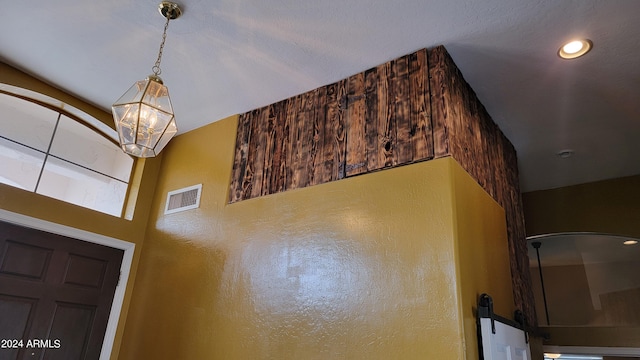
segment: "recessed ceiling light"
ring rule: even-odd
[[[636,240],[628,240],[623,242],[624,245],[633,245],[638,244],[638,241]]]
[[[559,49],[558,54],[561,58],[566,59],[574,59],[584,55],[591,50],[593,45],[591,40],[585,39],[571,41],[565,44]]]
[[[551,353],[545,353],[544,356],[546,358],[553,359],[557,359],[561,357],[562,356],[561,354]]]

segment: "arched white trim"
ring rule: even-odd
[[[120,270],[121,274],[120,281],[116,288],[108,321],[100,357],[101,360],[105,360],[109,359],[112,351],[119,319],[123,303],[132,263],[135,247],[134,243],[129,242],[82,230],[15,213],[0,209],[0,220],[18,225],[40,230],[118,249],[124,250],[124,253]]]
[[[89,124],[110,138],[117,142],[118,138],[117,132],[113,129],[97,119],[93,116],[81,110],[50,96],[27,89],[6,84],[0,82],[0,90],[4,91],[10,94],[21,96],[38,101],[42,103],[47,104],[73,115]]]

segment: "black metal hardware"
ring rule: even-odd
[[[493,300],[491,296],[483,292],[478,299],[478,305],[476,313],[479,355],[479,360],[485,360],[482,342],[481,319],[485,319],[489,318],[491,322],[491,330],[493,334],[496,334],[496,327],[495,322],[497,321],[511,327],[522,330],[524,333],[525,339],[525,343],[529,345],[529,332],[536,333],[534,329],[529,328],[524,315],[522,311],[518,310],[514,311],[514,320],[507,319],[494,313],[494,309]]]
[[[538,266],[539,270],[539,275],[541,283],[543,299],[547,325],[550,325],[548,309],[547,304],[546,293],[544,284],[544,280],[542,271],[542,267],[540,259],[540,255],[539,250],[541,246],[542,245],[540,241],[535,241],[530,244],[536,249],[536,250]]]
[[[479,297],[478,304],[478,312],[480,315],[480,308],[485,309],[488,315],[491,321],[492,333],[494,334],[496,333],[495,322],[495,315],[493,309],[493,300],[488,294],[484,293]],[[482,315],[478,317],[483,317]]]
[[[523,312],[519,309],[514,312],[514,320],[520,325],[523,330],[525,338],[525,343],[528,344],[529,342],[529,338],[527,328],[527,324],[526,319]]]

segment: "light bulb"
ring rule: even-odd
[[[568,54],[574,54],[580,51],[584,46],[582,42],[580,41],[572,41],[562,47],[563,51]]]

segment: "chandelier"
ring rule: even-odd
[[[112,112],[119,137],[120,146],[125,153],[138,157],[153,157],[159,154],[160,152],[177,132],[177,128],[168,90],[160,77],[161,72],[160,65],[167,33],[169,21],[178,18],[182,13],[180,7],[175,3],[164,1],[159,4],[159,11],[166,19],[163,35],[156,62],[152,68],[153,73],[142,80],[135,82],[112,106]]]

